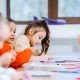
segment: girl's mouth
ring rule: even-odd
[[[13,41],[14,41],[14,38],[9,38]]]

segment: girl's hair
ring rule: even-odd
[[[38,56],[39,56],[44,52],[46,54],[49,47],[49,39],[50,33],[49,29],[45,20],[41,20],[39,21],[35,21],[28,25],[26,29],[25,28],[25,32],[24,35],[28,35],[29,34],[29,30],[32,28],[34,28],[34,34],[40,30],[40,29],[37,30],[36,28],[43,28],[46,32],[46,36],[41,42],[42,47],[41,52]]]

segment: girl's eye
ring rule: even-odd
[[[11,32],[15,33],[16,31],[17,30],[10,29],[10,33]]]
[[[39,36],[39,39],[41,39],[41,36]]]
[[[10,29],[10,32],[12,32],[12,29]]]
[[[16,31],[13,32],[16,33]]]

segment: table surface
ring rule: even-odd
[[[76,78],[80,78],[80,65],[79,63],[65,63],[63,64],[65,65],[60,65],[64,63],[60,63],[58,66],[58,64],[48,63],[47,63],[33,62],[29,64],[31,65],[28,66],[28,68],[33,80],[66,80],[64,79],[71,80],[75,80]],[[68,70],[66,68],[73,68]],[[78,66],[79,68],[74,68]]]

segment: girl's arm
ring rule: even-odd
[[[23,64],[28,63],[32,55],[32,53],[31,49],[26,49],[20,52],[17,52],[16,59],[10,66],[11,67],[16,68],[14,69],[20,68]]]
[[[35,56],[32,55],[30,59],[31,63],[32,62],[38,61],[36,62],[45,61],[43,62],[51,61],[53,58],[52,57],[47,55]]]
[[[24,35],[20,35],[17,37],[16,38],[14,42],[14,48],[16,52],[20,52],[28,48],[30,48],[30,45],[28,40],[26,36]]]
[[[16,54],[14,50],[10,50],[10,51],[3,53],[0,57],[0,65],[4,67],[8,67],[15,59],[16,58]]]
[[[42,56],[33,55],[35,54],[39,54],[39,51],[37,49],[37,53],[35,47],[32,47],[30,48],[33,53],[33,54],[30,59],[29,61],[47,61],[52,60],[52,57],[45,54],[44,55],[44,51],[41,55]]]
[[[41,61],[45,61],[47,59],[46,56],[34,56],[32,55],[30,59],[31,62]]]

